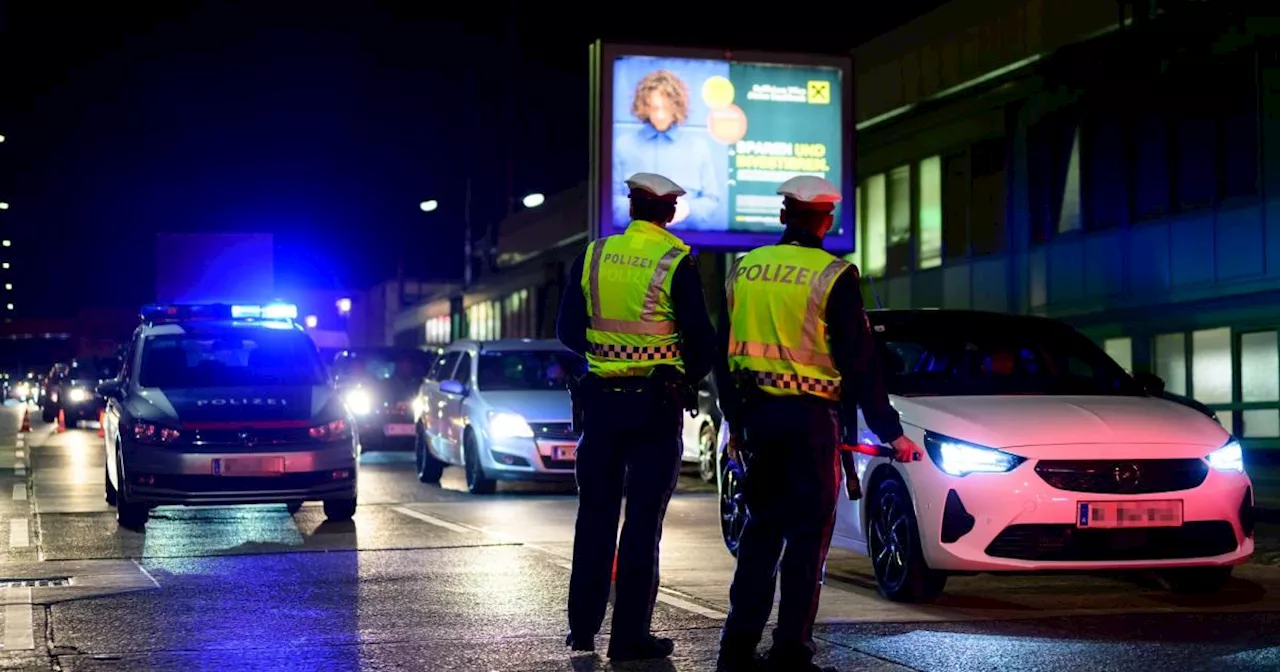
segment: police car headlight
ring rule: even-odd
[[[489,412],[489,433],[496,438],[531,438],[535,435],[524,417],[516,413],[504,412]]]
[[[356,415],[366,415],[372,412],[373,408],[373,399],[371,394],[367,391],[363,389],[355,389],[348,392],[345,397],[345,402],[349,410]]]
[[[1207,455],[1206,459],[1210,466],[1216,470],[1223,471],[1233,471],[1243,473],[1245,470],[1243,460],[1243,453],[1241,445],[1235,441],[1231,442]]]
[[[68,398],[71,403],[81,403],[87,401],[90,397],[86,389],[79,388],[73,388],[68,393]]]
[[[1023,457],[1002,451],[963,442],[930,432],[925,436],[925,447],[932,460],[945,474],[961,477],[975,473],[1002,473],[1010,471],[1026,460]]]
[[[169,428],[146,422],[138,421],[133,426],[133,437],[137,442],[152,445],[169,445],[175,443],[180,437],[179,430]]]

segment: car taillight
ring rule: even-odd
[[[350,437],[350,429],[345,419],[338,419],[322,425],[314,426],[309,429],[309,434],[312,439],[323,441],[333,441],[345,439]]]
[[[169,445],[175,443],[181,436],[179,430],[159,426],[155,424],[144,422],[136,422],[133,426],[133,435],[135,440],[141,443],[156,445]]]

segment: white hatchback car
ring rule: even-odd
[[[1192,408],[1158,397],[1163,384],[1153,376],[1130,377],[1091,340],[1063,323],[1045,318],[950,310],[872,310],[868,315],[886,366],[886,383],[906,431],[929,455],[921,461],[905,464],[857,453],[845,453],[845,473],[855,472],[865,497],[853,502],[841,487],[832,546],[870,555],[881,595],[894,601],[930,601],[942,591],[948,575],[987,572],[1066,571],[1154,571],[1169,589],[1180,592],[1215,591],[1227,582],[1233,568],[1253,554],[1253,496],[1240,445],[1219,423]],[[721,425],[718,477],[723,535],[733,554],[747,513],[740,494],[741,469],[724,454],[728,433]],[[859,417],[859,444],[881,444]]]

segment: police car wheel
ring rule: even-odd
[[[357,506],[357,498],[353,498],[324,500],[323,505],[324,510],[327,520],[334,522],[343,522],[351,520],[355,513]]]
[[[57,418],[57,409],[50,404],[47,404],[42,407],[42,420],[46,423],[53,423]]]
[[[479,458],[479,453],[472,435],[468,433],[464,441],[464,469],[468,490],[473,494],[492,494],[496,488],[496,482],[486,476]]]
[[[149,516],[150,507],[145,504],[130,501],[128,495],[128,489],[126,485],[117,490],[116,517],[119,526],[131,530],[140,531],[144,528]],[[124,472],[122,460],[117,454],[117,474],[123,486]]]
[[[879,592],[886,599],[897,602],[914,603],[931,602],[941,594],[946,582],[946,575],[927,568],[921,547],[917,522],[907,488],[897,476],[891,475],[877,482],[868,501],[868,552],[871,557]]]

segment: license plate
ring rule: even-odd
[[[413,436],[415,433],[415,426],[412,424],[387,424],[383,430],[385,436]]]
[[[212,471],[214,475],[229,476],[259,476],[282,475],[285,470],[284,457],[245,457],[243,458],[221,458],[212,460]]]
[[[1078,502],[1077,528],[1134,528],[1175,527],[1183,525],[1183,503],[1180,499],[1166,501],[1142,501]]]
[[[552,447],[552,458],[555,460],[574,460],[576,447],[575,445],[557,445]]]

